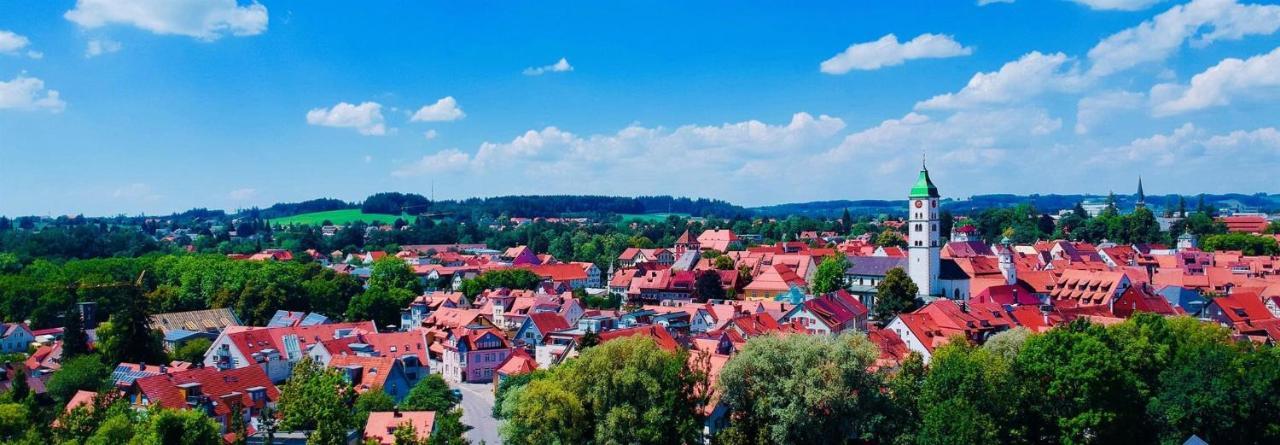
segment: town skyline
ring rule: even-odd
[[[956,197],[999,193],[1128,194],[1140,174],[1152,194],[1279,192],[1263,173],[1280,162],[1274,78],[1246,73],[1280,71],[1280,5],[1222,0],[995,2],[927,4],[931,14],[915,14],[925,4],[847,5],[779,9],[755,4],[627,7],[557,3],[507,6],[497,11],[444,3],[419,3],[400,10],[345,8],[328,3],[216,2],[137,13],[97,0],[6,3],[0,13],[0,215],[169,213],[195,207],[235,209],[329,197],[353,201],[377,192],[401,190],[446,199],[527,194],[700,196],[749,206],[842,199],[901,199],[902,179],[926,151],[937,180]]]

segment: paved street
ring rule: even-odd
[[[451,384],[451,387],[460,389],[463,395],[461,406],[464,411],[462,422],[474,428],[467,433],[467,438],[474,444],[478,445],[482,442],[489,445],[501,444],[498,429],[499,422],[490,415],[494,402],[494,397],[491,384],[461,383],[463,384]]]

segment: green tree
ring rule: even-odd
[[[25,399],[30,393],[30,387],[27,378],[27,373],[25,367],[20,367],[15,368],[12,378],[9,395],[11,400],[18,401]]]
[[[902,268],[893,268],[887,271],[886,276],[877,286],[877,292],[873,308],[876,319],[886,323],[898,314],[909,311],[915,307],[915,299],[918,292],[918,287]]]
[[[140,327],[132,324],[128,317],[118,320],[113,316],[108,321],[100,324],[97,330],[98,341],[96,345],[97,349],[102,355],[102,359],[110,363],[130,362],[135,363],[161,363],[167,361],[163,348],[163,338],[159,331],[153,331],[147,326]]]
[[[292,374],[287,382],[281,388],[281,395],[278,405],[281,415],[281,428],[287,430],[314,430],[307,443],[328,445],[345,443],[345,435],[347,430],[354,427],[353,418],[354,413],[349,404],[355,396],[350,384],[336,370],[323,368],[308,357],[304,357],[295,366]]]
[[[421,294],[422,290],[421,284],[410,265],[398,257],[388,255],[374,262],[367,284],[369,289],[375,289],[387,291],[394,289],[401,289],[406,290],[416,295]]]
[[[706,394],[706,374],[691,367],[685,351],[666,351],[648,337],[632,337],[607,342],[582,352],[580,356],[549,370],[544,378],[535,379],[514,395],[514,406],[501,430],[505,443],[522,444],[626,443],[639,444],[668,443],[691,443],[699,440],[701,429],[701,409],[705,402],[699,394]]]
[[[435,425],[435,431],[430,435],[427,443],[430,445],[468,445],[471,443],[463,436],[472,427],[464,425],[461,421],[463,413],[462,409],[456,407],[438,415]]]
[[[876,348],[862,334],[849,333],[838,336],[767,336],[754,338],[723,367],[717,385],[721,403],[731,408],[728,418],[733,419],[722,440],[726,443],[771,443],[820,444],[872,438],[881,404],[881,377],[867,370],[879,356]]]
[[[428,445],[428,440],[420,438],[419,433],[414,425],[410,422],[404,422],[395,428],[392,433],[393,439],[395,445]]]
[[[8,440],[15,440],[24,435],[27,430],[32,426],[28,418],[29,413],[27,407],[20,403],[0,403],[0,439]]]
[[[353,408],[354,412],[353,425],[359,426],[366,425],[370,412],[381,412],[390,411],[396,408],[396,404],[394,399],[384,391],[382,387],[373,387],[357,396]]]
[[[1280,254],[1280,247],[1274,237],[1254,235],[1243,233],[1228,233],[1206,236],[1201,241],[1201,249],[1208,251],[1229,251],[1233,250],[1240,251],[1246,255],[1275,255]]]
[[[835,254],[827,257],[823,259],[814,275],[813,281],[810,286],[813,293],[818,294],[824,294],[845,288],[845,277],[846,271],[850,266],[849,260],[842,254]]]
[[[59,405],[64,405],[78,390],[99,391],[106,387],[111,371],[96,355],[83,355],[63,361],[59,370],[52,375],[46,385],[47,394]]]
[[[426,411],[445,412],[454,406],[458,401],[454,399],[452,392],[448,385],[439,374],[430,374],[417,382],[400,404],[402,409],[416,411]]]
[[[720,270],[733,270],[735,263],[732,258],[726,255],[722,255],[717,257],[713,260],[715,269]]]
[[[385,289],[381,288],[371,288],[362,294],[351,299],[346,314],[346,318],[353,321],[360,320],[373,320],[378,327],[397,326],[400,321],[400,311],[410,303],[417,296],[413,292],[400,288]]]
[[[888,229],[886,229],[879,234],[875,241],[875,245],[883,247],[906,247],[907,242],[901,234]]]
[[[73,305],[62,312],[64,325],[62,354],[64,359],[74,357],[88,353],[88,338],[83,326],[81,315],[79,308]]]
[[[205,354],[213,343],[208,338],[197,338],[188,341],[174,351],[173,355],[173,359],[192,363],[199,363],[203,362]]]
[[[700,301],[705,301],[711,299],[721,300],[725,298],[725,292],[718,271],[713,270],[711,271],[704,271],[699,274],[695,282],[695,293]]]
[[[130,443],[136,445],[219,445],[223,443],[220,431],[220,426],[209,416],[199,410],[184,410],[158,409],[150,412],[147,417],[146,422],[138,426],[137,432]]]

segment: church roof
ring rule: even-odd
[[[935,198],[940,197],[937,187],[931,182],[927,169],[922,167],[917,181],[910,191],[909,198]]]

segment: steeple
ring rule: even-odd
[[[909,198],[936,198],[940,197],[937,187],[931,181],[927,168],[924,164],[922,158],[922,168],[915,184],[910,191]]]
[[[1145,207],[1145,194],[1143,188],[1141,176],[1139,176],[1138,181],[1138,185],[1137,190],[1135,208],[1141,208]]]

